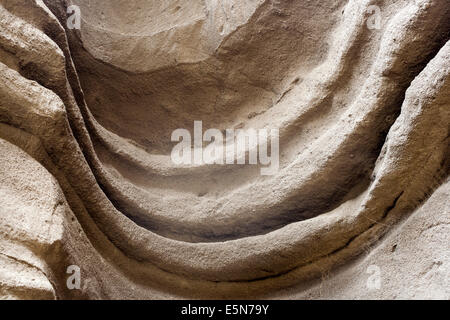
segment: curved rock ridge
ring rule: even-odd
[[[450,7],[447,0],[361,0],[309,1],[233,0],[177,1],[0,0],[0,297],[22,299],[70,299],[269,298],[378,297],[450,298],[449,286],[442,279],[450,278],[450,258],[444,249],[448,242],[448,200],[450,101]],[[175,145],[170,135],[181,127],[193,133],[195,121],[202,121],[204,129],[279,130],[280,168],[274,175],[261,175],[261,165],[175,164],[170,155]],[[426,273],[432,280],[431,288],[411,287],[410,278],[393,276],[392,284],[377,296],[362,285],[344,280],[353,269],[357,279],[363,279],[367,262],[377,258],[386,270],[398,270],[394,260],[379,257],[383,247],[409,230],[417,232],[417,247],[430,249],[439,256],[425,255],[423,264],[414,264],[413,249],[405,257],[416,274]],[[73,290],[67,282],[69,266],[76,266],[81,271],[81,286]],[[71,29],[67,23],[74,5],[80,9],[81,29]],[[317,280],[336,270],[337,275],[328,286],[328,293],[319,292]],[[439,237],[427,238],[429,228],[439,229]],[[368,23],[379,13],[379,25],[374,28]]]

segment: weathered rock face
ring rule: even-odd
[[[72,299],[237,298],[450,298],[449,206],[450,44],[450,5],[448,0],[342,0],[326,1],[212,0],[166,1],[0,0],[0,297],[21,299],[46,298]],[[178,128],[193,129],[194,121],[203,121],[204,129],[280,129],[280,168],[274,175],[262,176],[257,165],[176,165],[171,159],[171,133]],[[81,29],[67,28],[71,5],[80,8]],[[70,287],[71,273],[80,268],[80,288]],[[369,278],[373,269],[379,278],[378,285]]]

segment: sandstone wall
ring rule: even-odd
[[[57,299],[290,298],[294,299],[343,298],[450,298],[449,204],[450,44],[450,4],[448,0],[337,0],[319,1],[231,0],[179,1],[0,0],[0,297],[14,299]],[[171,133],[179,127],[191,130],[194,122],[201,120],[205,128],[230,129],[280,129],[280,168],[275,175],[262,176],[257,165],[175,165],[171,159]],[[78,266],[81,271],[81,289],[71,290],[67,285],[69,266]],[[81,29],[68,28],[69,7],[75,5],[81,10]],[[379,272],[381,287],[373,288],[368,283],[372,270]],[[379,26],[370,25],[375,14],[379,14]]]

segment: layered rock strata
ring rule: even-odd
[[[450,263],[448,246],[449,194],[450,54],[450,3],[446,0],[225,1],[205,0],[176,1],[0,0],[0,297],[30,299],[281,298],[450,298]],[[204,128],[231,129],[280,129],[280,170],[272,176],[262,176],[257,165],[175,165],[171,159],[171,133],[178,128],[192,130],[194,121],[202,120]],[[377,292],[366,289],[366,267],[377,264],[386,280]],[[72,291],[67,285],[68,266],[80,266],[81,287]],[[81,29],[68,29],[68,7],[75,5],[81,10]],[[367,26],[372,13],[379,14],[379,27]]]

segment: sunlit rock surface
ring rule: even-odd
[[[450,6],[448,0],[344,1],[189,0],[185,1],[0,0],[0,297],[12,299],[61,299],[286,298],[290,299],[345,298],[450,298],[449,202],[450,48]],[[280,129],[280,169],[275,175],[263,176],[256,165],[206,165],[176,166],[171,160],[171,133],[178,128],[191,129],[199,119],[207,129]],[[81,9],[81,29],[69,29],[67,8],[74,4]],[[80,289],[72,289],[67,284],[69,266],[80,267]],[[379,9],[380,24],[376,29],[368,25],[375,6]]]

